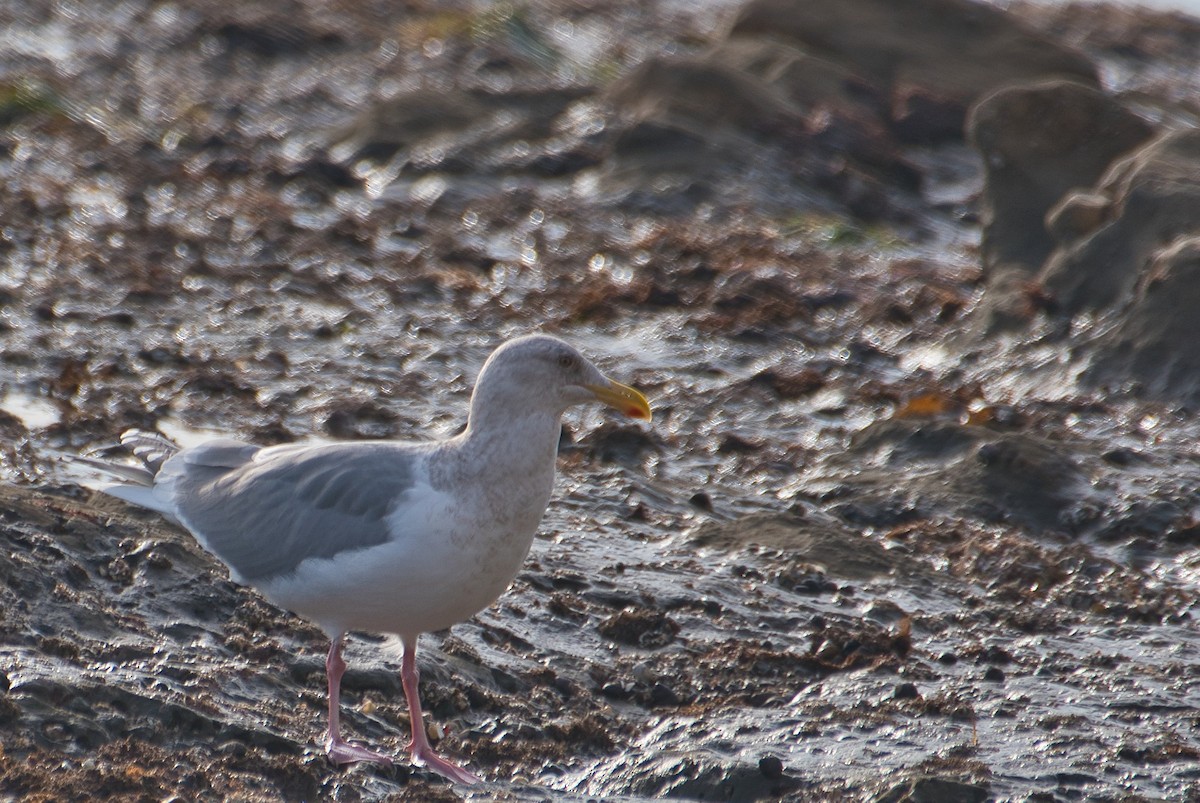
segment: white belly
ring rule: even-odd
[[[417,534],[406,538],[404,524],[397,522],[398,539],[372,548],[339,554],[335,558],[305,561],[292,575],[258,586],[265,596],[277,604],[318,623],[331,636],[349,629],[411,636],[448,627],[469,618],[493,603],[509,587],[528,553],[545,505],[518,521],[486,523],[442,499],[424,509],[418,526],[413,527],[412,511],[408,511],[408,531]]]

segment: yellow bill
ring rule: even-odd
[[[599,401],[622,412],[629,417],[643,419],[650,422],[652,416],[650,406],[645,396],[633,388],[611,380],[605,385],[585,385]]]

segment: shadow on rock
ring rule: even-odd
[[[878,468],[851,472],[843,481],[827,486],[832,497],[851,494],[854,500],[836,504],[833,509],[850,523],[889,528],[908,520],[941,513],[1017,524],[1036,532],[1073,532],[1091,518],[1090,509],[1093,494],[1087,474],[1055,445],[1029,434],[995,431],[982,426],[918,419],[891,419],[868,426],[853,438],[847,458],[855,465],[873,465]]]

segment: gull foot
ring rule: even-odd
[[[365,747],[340,740],[327,739],[325,746],[330,761],[339,766],[364,762],[379,764],[385,766],[391,766],[394,762],[392,757],[369,749]]]
[[[414,748],[411,753],[413,763],[419,766],[423,766],[455,783],[466,785],[471,785],[482,782],[481,778],[469,771],[440,757],[430,749]]]

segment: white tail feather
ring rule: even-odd
[[[163,515],[173,522],[177,521],[173,513],[155,493],[153,488],[140,485],[133,485],[115,483],[95,487],[96,489],[106,494],[123,500],[137,506],[153,510]]]
[[[90,487],[138,506],[154,510],[175,521],[174,515],[154,491],[156,475],[165,461],[179,451],[180,447],[162,435],[140,430],[129,430],[121,435],[121,445],[132,453],[143,465],[78,455],[63,455],[70,462],[86,466],[123,482],[107,483],[100,485],[84,482]]]

